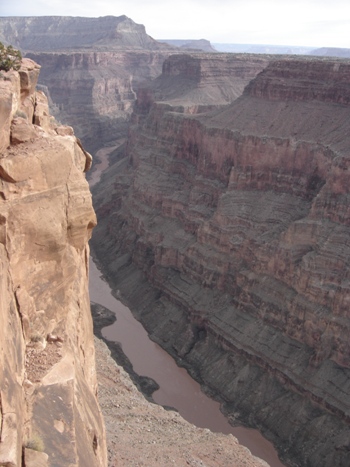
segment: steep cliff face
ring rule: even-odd
[[[118,17],[108,16],[95,18],[83,17],[55,16],[20,17],[0,17],[0,40],[5,43],[9,43],[24,51],[54,51],[67,49],[91,47],[105,49],[125,48],[154,49],[169,48],[147,35],[144,26],[123,15]]]
[[[74,126],[75,130],[86,146],[92,151],[106,144],[112,144],[119,138],[126,137],[129,122],[136,99],[136,92],[140,88],[145,89],[143,84],[160,75],[164,64],[162,79],[152,82],[153,93],[156,100],[158,95],[166,96],[175,105],[186,109],[187,113],[196,113],[198,109],[207,110],[215,106],[229,103],[241,95],[245,86],[267,64],[267,59],[256,57],[249,62],[242,57],[228,54],[224,54],[217,58],[212,54],[173,55],[170,60],[166,60],[173,51],[165,50],[154,51],[149,50],[139,51],[102,51],[58,53],[31,53],[27,55],[42,66],[40,82],[47,87],[58,112],[58,118]],[[203,99],[203,88],[207,90]]]
[[[284,458],[301,466],[344,466],[348,463],[350,430],[349,421],[350,368],[349,327],[349,237],[349,88],[350,64],[342,60],[272,59],[246,88],[242,96],[223,109],[191,115],[193,102],[179,106],[165,65],[162,78],[139,96],[126,150],[115,154],[112,168],[95,192],[99,225],[93,239],[93,245],[109,276],[156,340],[185,364],[205,385],[222,398],[227,414],[261,427],[276,443]],[[196,89],[197,99],[211,104],[211,93],[199,85]],[[194,64],[186,59],[181,63],[187,75],[193,73]]]
[[[3,73],[0,80],[1,123],[0,154],[0,341],[1,345],[0,360],[0,464],[8,466],[69,465],[106,466],[106,445],[103,421],[96,397],[97,384],[95,370],[94,347],[88,289],[88,240],[96,221],[88,185],[84,173],[91,166],[91,156],[83,150],[70,127],[58,126],[49,115],[47,100],[43,94],[35,91],[40,67],[30,59],[24,59],[20,71]]]
[[[126,136],[127,125],[136,96],[135,92],[140,82],[158,76],[161,72],[163,60],[171,53],[176,52],[176,48],[156,41],[147,34],[143,25],[137,24],[125,16],[116,17],[108,16],[97,18],[69,17],[24,17],[0,18],[0,40],[4,43],[9,43],[22,50],[23,54],[32,59],[42,66],[39,84],[46,86],[50,99],[51,110],[60,121],[73,126],[77,135],[91,153],[109,142],[113,145],[118,138]]]
[[[137,111],[134,115],[135,119],[149,112],[151,105],[155,101],[170,105],[174,111],[190,114],[202,113],[232,102],[242,94],[245,87],[267,64],[269,59],[264,57],[227,54],[183,54],[173,55],[163,62],[162,74],[151,82],[138,87]]]
[[[40,83],[47,86],[57,114],[57,118],[74,126],[75,131],[86,147],[91,151],[113,142],[127,134],[127,127],[136,97],[136,90],[140,82],[156,77],[161,72],[163,60],[170,54],[160,51],[131,50],[121,51],[102,51],[90,50],[59,53],[28,53],[27,55],[41,65]]]

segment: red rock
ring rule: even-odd
[[[50,117],[45,96],[34,91],[40,67],[30,60],[24,60],[19,73],[9,72],[7,81],[0,81],[0,108],[4,110],[0,124],[0,341],[1,346],[0,359],[0,465],[22,465],[23,457],[27,466],[50,465],[58,459],[61,464],[99,466],[106,465],[107,459],[104,424],[96,396],[97,386],[92,325],[88,289],[88,241],[96,221],[89,189],[84,173],[91,159],[73,134],[60,135],[51,130]],[[42,453],[33,452],[32,446],[35,439],[40,440]],[[48,336],[57,344],[45,346],[43,336]],[[64,427],[59,433],[56,421],[60,421]],[[28,117],[33,112],[34,124]]]
[[[346,464],[346,448],[335,449],[331,433],[337,432],[343,440],[350,435],[348,400],[350,394],[349,233],[350,222],[349,199],[349,88],[350,65],[346,60],[293,58],[273,59],[248,85],[241,96],[219,111],[207,112],[212,97],[225,80],[229,59],[224,58],[220,69],[220,57],[211,60],[176,56],[165,63],[162,76],[140,93],[130,128],[126,154],[109,167],[110,174],[96,190],[96,202],[100,224],[96,231],[93,246],[109,275],[155,339],[193,369],[203,382],[229,404],[228,413],[241,412],[246,420],[256,420],[299,465],[307,459],[307,464],[329,466]],[[239,59],[235,69],[251,71],[262,65],[248,57]],[[191,109],[195,100],[200,103],[196,115],[188,115],[186,104]],[[147,288],[151,291],[142,298],[136,291]],[[217,80],[212,79],[214,68],[218,76]],[[328,429],[320,429],[322,419]]]
[[[11,129],[11,141],[12,145],[20,144],[31,140],[36,138],[37,134],[32,124],[25,119],[20,117],[16,117],[12,122]]]

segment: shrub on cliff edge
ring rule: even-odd
[[[0,70],[9,71],[10,69],[19,70],[21,64],[22,56],[20,51],[15,49],[10,45],[6,47],[5,45],[0,42]]]
[[[34,433],[30,439],[27,442],[25,446],[28,449],[34,450],[39,452],[43,452],[45,448],[44,443],[41,437],[36,433]]]

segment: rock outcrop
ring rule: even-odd
[[[0,407],[0,465],[13,466],[102,466],[107,464],[105,432],[103,420],[96,396],[97,387],[93,337],[88,288],[88,241],[96,221],[88,185],[84,173],[91,165],[91,158],[74,135],[72,128],[59,126],[50,115],[46,97],[35,89],[40,68],[33,60],[24,59],[20,71],[1,72],[0,85],[1,120],[0,125]]]
[[[191,90],[188,104],[172,86],[178,81],[169,79],[171,69],[182,70],[178,76],[196,76],[198,66],[188,58],[165,62],[162,77],[147,89],[140,91],[126,148],[113,154],[110,169],[95,191],[99,224],[93,238],[93,247],[109,278],[155,339],[185,365],[205,386],[222,399],[227,414],[259,427],[274,441],[284,459],[299,466],[344,467],[349,460],[350,418],[349,278],[349,195],[350,62],[344,60],[270,57],[263,70],[252,79],[242,95],[228,106],[208,112],[215,85],[214,79],[210,93],[200,79]],[[219,76],[219,58],[216,54],[216,71]],[[193,107],[194,99],[202,105]]]
[[[105,51],[91,50],[56,53],[51,52],[43,53],[30,53],[26,55],[41,65],[40,83],[47,87],[51,99],[54,104],[52,108],[56,118],[74,127],[76,133],[91,153],[105,144],[112,144],[119,138],[126,136],[128,124],[136,97],[136,90],[142,81],[157,77],[161,72],[162,64],[169,52],[145,50]]]
[[[210,41],[206,40],[207,39],[191,40],[174,40],[168,39],[170,40],[161,40],[161,42],[190,51],[201,51],[209,53],[214,53],[218,51],[211,45]]]
[[[40,84],[46,87],[49,94],[51,111],[59,121],[74,127],[76,134],[91,153],[106,144],[111,144],[127,134],[127,126],[136,97],[136,91],[140,82],[154,78],[160,74],[163,61],[171,53],[176,53],[177,48],[156,41],[146,33],[144,26],[135,23],[125,16],[116,17],[108,16],[97,18],[69,17],[0,17],[0,41],[11,44],[43,67],[40,76]]]
[[[0,17],[0,41],[6,44],[11,44],[15,47],[24,51],[61,51],[69,49],[90,48],[109,50],[114,49],[156,49],[169,48],[158,42],[146,34],[144,26],[123,15],[118,17],[108,16],[95,18],[85,17],[53,16],[18,17]]]
[[[162,74],[151,82],[139,87],[136,105],[137,111],[134,115],[135,122],[149,112],[154,102],[162,102],[162,105],[170,105],[173,111],[189,114],[203,113],[231,103],[241,95],[246,85],[259,73],[265,68],[269,60],[265,57],[228,54],[183,54],[173,55],[163,62]]]

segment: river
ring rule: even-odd
[[[220,404],[207,396],[202,392],[199,384],[188,374],[186,370],[178,366],[173,358],[157,344],[151,340],[140,322],[135,319],[130,310],[112,295],[109,285],[103,278],[95,263],[90,259],[90,298],[92,302],[102,305],[115,313],[117,318],[114,324],[103,329],[102,333],[104,337],[111,341],[119,342],[124,352],[132,364],[135,372],[140,375],[150,377],[158,383],[159,389],[153,393],[153,400],[159,404],[174,407],[184,418],[198,427],[207,428],[214,432],[231,433],[256,456],[262,458],[272,467],[283,467],[272,444],[263,437],[259,431],[242,427],[232,427],[220,410]],[[90,186],[96,183],[100,176],[98,168],[107,168],[106,160],[109,152],[105,150],[100,152],[99,162],[90,182]]]

